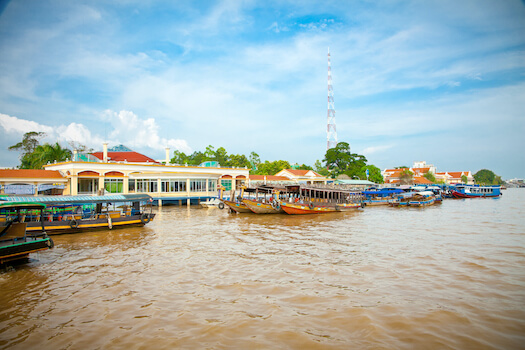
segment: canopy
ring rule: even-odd
[[[151,196],[144,194],[114,194],[116,195],[92,196],[87,195],[71,196],[64,196],[60,195],[56,196],[12,196],[0,197],[0,203],[5,202],[36,202],[50,204],[76,204],[99,203],[107,203],[130,202],[147,201],[151,199]]]

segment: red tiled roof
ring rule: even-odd
[[[0,169],[0,178],[59,178],[63,179],[64,178],[59,171],[55,170],[31,169]]]
[[[463,175],[467,176],[468,172],[446,172],[454,178],[461,178],[462,174],[465,174]]]
[[[413,179],[414,183],[417,184],[433,184],[433,182],[427,179],[422,176],[415,176]]]
[[[108,161],[125,161],[133,163],[133,162],[142,163],[147,163],[145,162],[161,164],[151,158],[137,152],[131,151],[125,152],[108,152]],[[98,159],[103,160],[103,152],[95,152],[91,154]]]
[[[249,179],[252,181],[264,181],[265,178],[265,176],[267,181],[290,181],[290,179],[284,176],[266,175],[249,175]]]

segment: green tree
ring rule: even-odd
[[[347,174],[351,178],[358,175],[362,167],[366,165],[367,159],[362,155],[351,153],[349,144],[345,142],[339,142],[335,148],[328,149],[323,160],[329,168],[331,177],[334,178],[341,174]]]
[[[204,154],[205,159],[203,161],[211,160],[215,159],[216,155],[214,148],[212,145],[208,145],[210,146],[207,146],[205,151]]]
[[[174,156],[170,161],[170,163],[175,164],[186,165],[184,164],[188,163],[189,158],[185,153],[178,150],[175,150],[174,152]]]
[[[273,162],[266,161],[263,163],[261,163],[259,168],[256,173],[258,174],[265,175],[274,175],[280,171],[284,169],[290,169],[291,167],[288,161],[280,160],[276,160],[278,161],[271,161]]]
[[[466,175],[462,175],[461,178],[462,183],[467,184],[468,180],[468,177]]]
[[[45,143],[44,145],[38,145],[32,153],[31,153],[29,158],[32,169],[41,169],[43,165],[54,162],[55,161],[59,162],[64,161],[71,158],[72,154],[71,150],[64,148],[57,142],[54,144]]]
[[[312,171],[314,170],[311,166],[303,164],[299,166],[298,165],[297,169],[302,170],[312,170]]]
[[[230,155],[227,162],[226,161],[226,166],[231,167],[245,167],[249,168],[250,167],[250,163],[246,157],[245,155],[232,155],[234,154]]]
[[[215,160],[222,166],[226,166],[228,159],[228,155],[226,149],[222,147],[220,147],[215,151],[215,155],[214,160]]]
[[[8,149],[11,150],[21,151],[20,159],[21,163],[19,168],[24,169],[30,169],[32,165],[31,162],[31,155],[39,144],[39,139],[47,135],[43,132],[38,132],[32,131],[24,134],[22,141],[16,144],[9,147]]]
[[[436,179],[433,173],[431,172],[427,172],[422,176],[425,178],[430,181],[434,183],[436,182]]]
[[[188,164],[191,165],[199,165],[204,162],[208,160],[205,154],[205,153],[198,151],[194,151],[188,158]]]
[[[320,160],[316,160],[316,161],[314,164],[314,168],[316,172],[325,177],[329,175],[329,173],[328,169],[324,166],[322,164]]]
[[[373,182],[376,183],[380,184],[384,183],[384,181],[383,177],[379,168],[371,164],[362,167],[358,175],[360,179],[366,179],[366,171],[368,168],[369,172],[368,180]]]
[[[255,174],[257,171],[261,163],[260,157],[256,152],[252,151],[250,154],[249,159],[250,165],[251,163],[250,169],[251,167],[250,174]]]
[[[493,171],[486,169],[482,169],[473,175],[473,176],[476,182],[476,183],[486,185],[493,185],[503,184],[501,177],[496,175]]]

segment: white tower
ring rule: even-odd
[[[327,150],[336,147],[338,142],[337,140],[337,136],[335,120],[335,113],[333,92],[332,79],[331,68],[330,53],[328,47],[328,100],[327,123]]]

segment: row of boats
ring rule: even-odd
[[[30,253],[52,248],[54,244],[52,238],[48,235],[133,226],[142,226],[154,219],[155,215],[152,211],[152,198],[146,194],[120,194],[101,196],[38,196],[18,197],[6,196],[0,197],[0,265],[8,261],[27,258]],[[422,207],[439,203],[445,198],[497,197],[501,195],[500,186],[457,186],[449,191],[444,191],[440,188],[428,188],[424,191],[403,189],[376,189],[364,191],[354,191],[335,186],[316,187],[304,185],[270,186],[261,185],[253,188],[243,187],[239,195],[231,194],[230,199],[218,199],[205,205],[215,205],[222,209],[228,207],[231,212],[242,213],[272,214],[283,213],[294,215],[331,213],[355,210],[369,206],[388,205],[400,207]]]
[[[215,205],[222,209],[227,207],[231,212],[242,213],[271,214],[284,213],[294,215],[331,213],[358,209],[367,206],[389,205],[396,207],[422,207],[441,203],[444,198],[498,197],[501,193],[499,186],[486,186],[460,185],[448,190],[444,190],[437,186],[425,188],[425,191],[418,188],[401,189],[397,188],[374,189],[363,191],[352,191],[333,186],[316,187],[305,185],[275,186],[262,185],[252,188],[242,187],[239,195],[231,194],[229,199],[218,198],[215,202],[204,203],[204,206]]]

